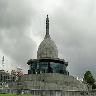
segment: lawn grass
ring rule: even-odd
[[[0,96],[32,96],[32,94],[23,94],[19,95],[15,94],[0,94]]]

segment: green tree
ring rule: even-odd
[[[89,84],[93,86],[95,82],[95,79],[94,79],[92,74],[91,71],[86,71],[84,75],[84,81]]]

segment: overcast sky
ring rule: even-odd
[[[70,63],[68,69],[71,75],[80,76],[82,76],[86,70],[90,70],[94,74],[96,74],[96,0],[0,0],[0,59],[1,57],[0,64],[2,60],[2,56],[5,56],[5,64],[4,68],[7,70],[16,69],[18,66],[22,68],[24,72],[27,72],[28,67],[26,63],[27,63],[28,60],[32,58],[32,59],[36,58],[37,53],[36,52],[40,43],[43,39],[45,34],[45,21],[47,13],[49,15],[50,23],[50,31],[51,37],[55,42],[58,48],[59,54],[59,58],[63,58]],[[0,69],[2,69],[2,65],[1,63]]]

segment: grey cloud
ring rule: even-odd
[[[82,76],[83,74],[86,70],[90,70],[94,73],[96,74],[95,68],[96,64],[95,65],[96,59],[95,60],[96,55],[96,50],[95,52],[96,46],[95,42],[96,40],[96,27],[95,29],[96,23],[96,9],[95,4],[96,4],[95,0],[60,0],[61,3],[59,7],[59,4],[55,5],[56,0],[54,0],[54,6],[52,6],[52,11],[53,12],[49,12],[50,24],[50,32],[52,39],[56,42],[58,49],[60,58],[64,58],[65,60],[69,62],[69,67],[68,67],[70,74],[74,75],[78,75]],[[44,8],[49,9],[43,4],[47,3],[43,0],[39,1],[35,0],[19,0],[19,3],[18,0],[1,0],[0,3],[0,48],[8,55],[18,63],[22,64],[27,62],[28,58],[34,58],[34,54],[35,56],[37,54],[33,52],[37,50],[35,49],[36,45],[37,44],[28,37],[29,34],[27,30],[31,25],[32,27],[32,32],[34,36],[38,36],[43,39],[45,32],[45,26],[46,11],[42,9]],[[46,10],[51,11],[51,8],[49,8],[50,10]],[[51,0],[50,1],[50,6],[51,4]]]
[[[12,27],[10,28],[15,27],[16,27],[20,28],[18,27],[22,28],[23,26],[23,29],[25,25],[26,26],[31,23],[31,19],[33,15],[34,17],[35,11],[36,10],[32,8],[30,4],[30,7],[28,2],[28,5],[27,2],[24,0],[20,0],[19,2],[16,0],[12,1],[14,0],[8,0],[10,1],[4,0],[5,1],[1,0],[0,3],[1,7],[0,8],[0,27],[8,28]]]
[[[90,8],[87,10],[85,10],[85,14],[81,9],[79,14],[78,12],[74,13],[74,11],[78,11],[79,11],[78,9],[74,7],[74,10],[73,12],[65,7],[66,9],[66,11],[63,10],[64,7],[61,7],[63,8],[59,11],[59,15],[58,12],[59,9],[57,10],[54,16],[55,26],[53,30],[53,28],[51,29],[53,33],[52,34],[52,35],[55,41],[56,40],[59,50],[60,54],[68,61],[69,61],[69,68],[70,74],[72,74],[82,76],[86,70],[91,70],[95,75],[96,73],[96,63],[95,65],[96,59],[95,60],[96,54],[96,50],[95,52],[96,46],[95,42],[96,40],[96,26],[95,22],[96,22],[95,18],[96,14],[94,17],[94,12],[91,12],[89,16],[89,12]],[[86,6],[87,4],[86,5],[85,4],[86,8],[87,9],[88,6]],[[95,8],[94,10],[96,10]]]
[[[35,13],[35,9],[33,9],[31,5],[24,0],[20,0],[19,2],[16,0],[12,1],[14,0],[8,0],[10,1],[5,0],[1,0],[0,3],[0,49],[12,59],[17,63],[15,64],[19,64],[21,65],[25,68],[27,66],[25,66],[27,62],[27,60],[35,56],[33,56],[33,55],[36,45],[34,41],[28,36],[29,32],[27,30],[29,26],[31,26],[32,21],[32,17],[34,18]]]

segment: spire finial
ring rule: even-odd
[[[47,14],[46,23],[46,33],[45,37],[47,38],[50,37],[49,32],[49,19]]]

